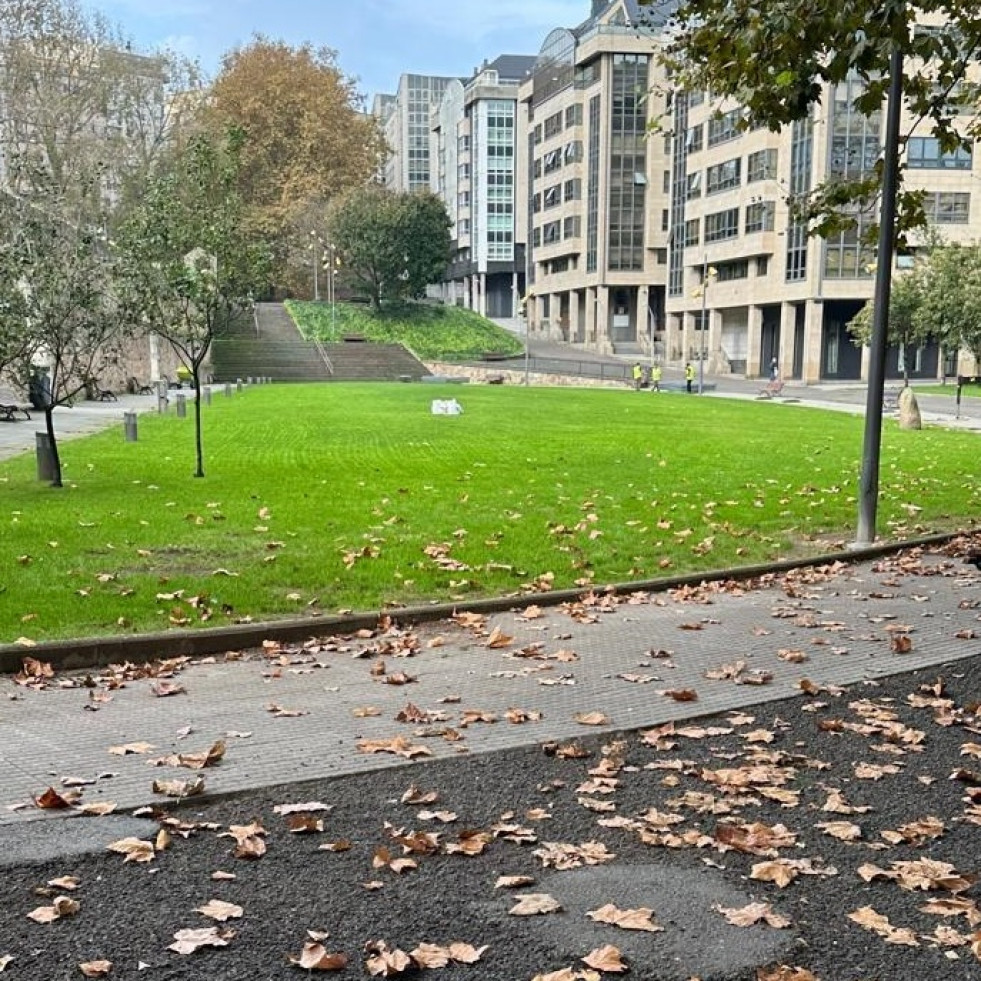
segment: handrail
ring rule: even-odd
[[[334,367],[322,343],[319,339],[315,339],[314,343],[319,354],[324,363],[329,374],[334,375]]]

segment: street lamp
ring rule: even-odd
[[[310,235],[313,240],[309,246],[313,256],[313,297],[314,301],[319,301],[320,297],[319,290],[319,278],[318,269],[322,259],[321,252],[322,241],[315,231],[310,231]]]
[[[716,269],[707,265],[707,257],[704,257],[702,267],[701,303],[700,334],[699,368],[698,377],[698,395],[703,394],[704,382],[704,366],[706,355],[707,313],[707,289],[711,277],[716,275]]]

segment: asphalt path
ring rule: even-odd
[[[60,796],[80,789],[83,802],[102,803],[136,773],[150,806],[100,818],[35,807],[4,790],[5,820],[0,823],[0,957],[10,978],[63,979],[82,977],[79,965],[111,961],[110,977],[226,981],[301,977],[288,957],[307,957],[344,966],[325,975],[344,978],[430,974],[412,964],[448,962],[434,978],[588,979],[585,958],[643,981],[970,981],[981,978],[981,914],[977,878],[981,841],[980,578],[960,543],[941,553],[912,552],[872,562],[801,571],[743,586],[727,585],[555,610],[436,625],[416,637],[385,623],[376,632],[139,671],[133,666],[0,686],[3,757],[16,768],[47,752],[46,780]],[[201,778],[228,792],[220,798],[165,796],[163,782]],[[361,739],[362,768],[337,776],[350,744]],[[144,842],[130,861],[105,846],[128,838]],[[82,753],[86,729],[99,734],[99,760]],[[222,784],[224,772],[251,775],[252,786]],[[274,780],[299,765],[312,779]],[[178,937],[210,945],[180,954]],[[416,682],[384,683],[398,673],[417,676]],[[129,748],[126,757],[109,751],[110,740]]]

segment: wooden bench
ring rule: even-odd
[[[18,421],[18,413],[22,415],[25,420],[30,421],[31,417],[29,411],[24,407],[13,404],[8,404],[0,403],[0,421],[11,422]]]
[[[769,399],[781,395],[784,387],[784,381],[778,378],[769,381],[765,387],[759,391],[757,398]]]

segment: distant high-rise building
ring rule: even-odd
[[[400,78],[397,94],[379,94],[373,101],[372,112],[381,122],[390,153],[383,166],[383,178],[385,186],[394,191],[428,190],[430,186],[430,112],[439,102],[446,87],[454,78],[403,73]]]
[[[431,189],[443,199],[450,217],[453,254],[442,289],[444,301],[465,305],[491,317],[514,317],[524,290],[525,196],[519,176],[524,168],[524,145],[517,135],[519,85],[528,77],[535,63],[535,56],[504,55],[486,63],[465,83],[455,79],[446,87],[439,105],[432,114]]]

